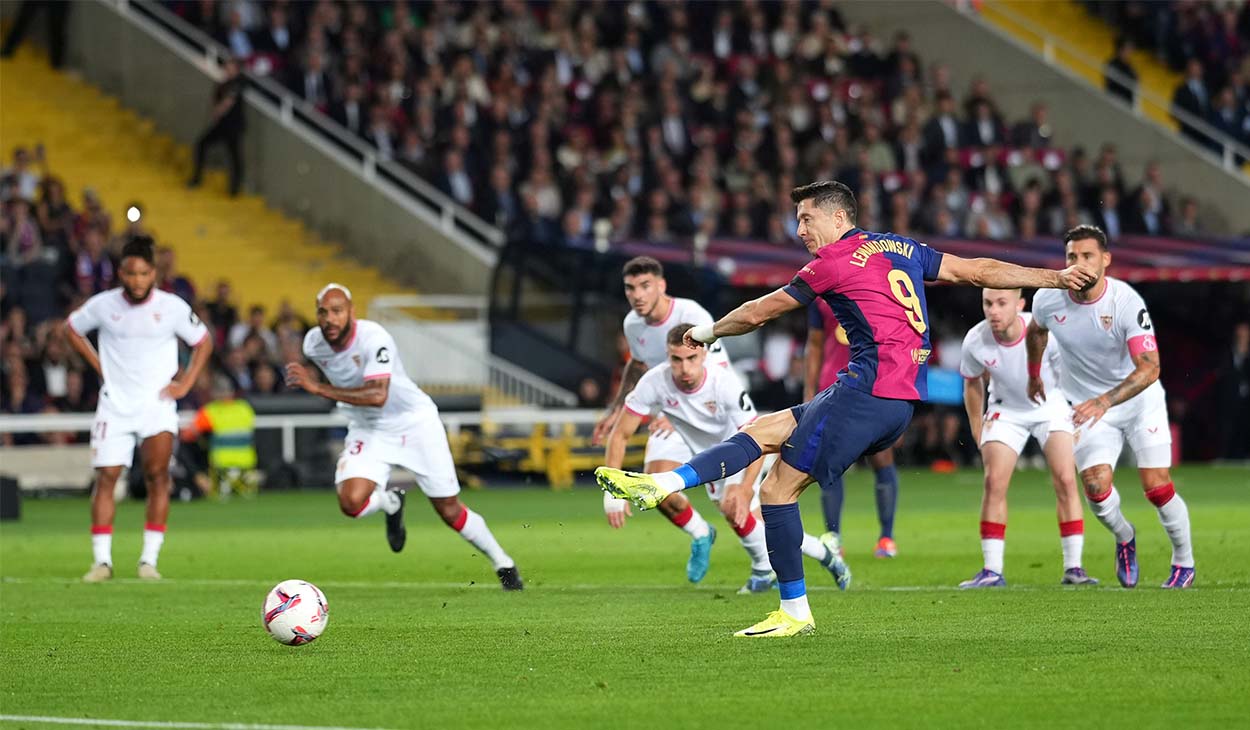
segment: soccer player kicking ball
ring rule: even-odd
[[[403,519],[404,493],[386,489],[392,467],[399,466],[409,470],[443,522],[483,553],[491,561],[504,590],[522,590],[523,584],[513,559],[499,545],[483,518],[463,504],[458,496],[460,489],[446,434],[433,401],[408,378],[391,335],[376,322],[355,318],[350,290],[331,282],[316,297],[318,327],[308,330],[303,345],[304,356],[319,367],[330,383],[318,382],[302,363],[289,363],[286,367],[286,384],[337,402],[339,410],[348,418],[349,428],[334,477],[341,511],[349,517],[362,518],[381,510],[386,516],[386,537],[392,551],[401,552],[407,539]]]
[[[1083,538],[1082,502],[1076,485],[1072,439],[1073,426],[1066,401],[1053,394],[1060,363],[1057,346],[1046,347],[1040,376],[1053,395],[1036,404],[1027,394],[1027,356],[1024,341],[1030,314],[1023,312],[1024,302],[1019,289],[984,289],[982,303],[985,319],[971,329],[963,341],[960,371],[965,379],[964,400],[974,439],[979,444],[985,471],[980,523],[984,568],[971,579],[960,583],[960,589],[1007,586],[1003,573],[1008,488],[1017,459],[1031,435],[1041,445],[1050,470],[1055,491],[1064,571],[1061,584],[1095,585],[1099,582],[1085,573],[1081,565]],[[985,404],[984,381],[989,380],[989,406]]]
[[[130,467],[138,442],[147,494],[146,520],[137,577],[150,580],[161,579],[156,563],[165,537],[171,482],[169,470],[175,435],[179,429],[176,401],[187,394],[210,358],[213,346],[206,327],[180,297],[155,289],[154,244],[149,237],[135,237],[123,246],[119,275],[123,286],[93,296],[67,317],[69,344],[101,376],[103,384],[91,433],[92,464],[97,473],[92,498],[92,541],[94,565],[82,578],[87,582],[100,582],[113,578],[112,545],[115,485],[124,467]],[[188,369],[179,374],[178,338],[194,348]],[[99,353],[85,336],[98,329]]]
[[[669,418],[677,434],[692,452],[706,449],[733,435],[756,416],[755,408],[737,377],[730,370],[706,365],[707,349],[686,344],[683,337],[694,326],[685,322],[669,330],[666,337],[668,361],[645,372],[624,403],[624,408],[608,439],[605,461],[609,467],[619,468],[623,461],[627,442],[646,416],[662,413]],[[763,527],[759,520],[758,491],[762,460],[757,460],[737,475],[707,483],[707,492],[737,533],[752,562],[751,573],[740,593],[766,592],[776,585],[776,576],[770,565]],[[845,591],[852,579],[835,546],[804,533],[801,548],[804,554],[819,561],[833,576],[839,587]],[[605,508],[610,524],[615,528],[623,527],[629,503],[604,492]]]
[[[1145,496],[1157,509],[1159,518],[1172,543],[1172,568],[1163,588],[1188,588],[1194,580],[1195,570],[1187,505],[1175,490],[1169,471],[1171,464],[1171,438],[1164,390],[1158,380],[1160,370],[1158,348],[1148,311],[1140,295],[1126,283],[1104,274],[1111,261],[1105,234],[1095,226],[1077,226],[1064,235],[1067,262],[1087,267],[1098,277],[1086,287],[1071,293],[1039,292],[1034,299],[1034,316],[1027,335],[1030,398],[1043,399],[1047,387],[1040,370],[1049,334],[1054,333],[1064,362],[1059,382],[1063,395],[1074,404],[1075,460],[1093,513],[1114,534],[1117,577],[1123,587],[1135,587],[1139,578],[1134,526],[1125,519],[1120,507],[1120,496],[1113,484],[1113,470],[1125,441],[1132,447]]]
[[[662,266],[655,258],[640,256],[628,261],[623,268],[624,293],[632,309],[623,320],[623,330],[630,349],[630,360],[625,366],[618,392],[605,415],[596,425],[592,438],[592,444],[601,444],[623,412],[623,403],[646,371],[667,362],[666,336],[670,328],[678,323],[711,324],[713,320],[710,314],[696,301],[669,296]],[[716,538],[716,531],[682,494],[660,503],[659,510],[670,522],[691,537],[690,555],[687,564],[687,579],[695,583],[701,581],[709,571],[711,548]],[[662,416],[653,421],[644,456],[644,472],[671,471],[694,455],[683,439],[674,434],[671,423]],[[730,371],[730,360],[721,346],[710,347],[707,358],[709,366]]]
[[[820,391],[831,386],[838,379],[838,374],[849,364],[851,355],[845,328],[841,326],[827,303],[817,298],[808,308],[808,333],[805,351],[805,371],[804,400],[809,401]],[[894,452],[892,445],[878,452],[866,455],[867,461],[874,471],[874,493],[880,529],[879,537],[874,553],[875,558],[891,559],[897,556],[897,547],[893,537],[893,528],[899,488],[898,472],[894,465]],[[821,499],[827,531],[833,536],[829,539],[841,550],[841,516],[844,497],[843,479],[840,475],[822,484]]]
[[[713,325],[698,326],[686,334],[689,345],[753,331],[767,322],[823,297],[846,329],[852,349],[852,361],[834,384],[809,402],[757,420],[729,440],[703,452],[674,471],[649,476],[600,467],[595,473],[602,488],[650,509],[668,494],[737,473],[766,453],[781,453],[781,459],[767,476],[760,493],[771,564],[778,577],[782,605],[762,621],[735,634],[744,637],[785,637],[814,631],[803,575],[801,546],[803,532],[797,500],[810,481],[825,482],[842,472],[864,453],[875,453],[894,443],[910,421],[914,401],[926,398],[927,360],[931,351],[923,280],[936,280],[994,288],[1038,287],[1081,288],[1093,277],[1078,266],[1061,271],[1024,268],[990,259],[967,259],[942,254],[905,237],[857,229],[855,195],[842,182],[826,181],[795,188],[790,195],[797,208],[798,234],[815,259],[801,269],[788,286],[740,306]]]

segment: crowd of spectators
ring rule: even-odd
[[[1219,150],[1219,142],[1191,121],[1195,118],[1243,145],[1250,146],[1250,3],[1175,0],[1163,2],[1084,0],[1091,11],[1108,22],[1121,33],[1115,55],[1108,64],[1124,75],[1137,80],[1128,55],[1135,46],[1150,51],[1171,68],[1185,76],[1172,95],[1172,107],[1187,113],[1185,117],[1177,116],[1182,134],[1199,143]],[[1131,101],[1136,91],[1108,76],[1106,89]]]
[[[1000,239],[1051,236],[1073,225],[1111,219],[1111,233],[1194,235],[1201,230],[1194,201],[1168,199],[1157,164],[1131,182],[1121,173],[1113,144],[1090,152],[1056,140],[1045,103],[1036,103],[1027,119],[1005,119],[985,79],[956,90],[947,65],[922,63],[904,32],[885,42],[862,28],[848,26],[832,2],[521,2],[280,2],[167,0],[169,6],[225,44],[253,73],[270,75],[399,164],[435,183],[451,197],[509,233],[532,241],[586,246],[599,239],[686,243],[698,236],[792,243],[796,224],[786,196],[791,187],[811,179],[838,178],[857,189],[863,226],[907,234]]]
[[[14,149],[10,165],[0,169],[0,336],[0,413],[85,412],[95,410],[100,378],[70,349],[63,330],[64,317],[89,297],[119,285],[117,278],[118,254],[129,237],[153,234],[143,227],[141,205],[130,205],[136,219],[117,226],[92,189],[84,189],[78,206],[71,203],[62,182],[51,171],[42,147]],[[182,406],[194,409],[210,396],[212,376],[225,373],[243,394],[275,393],[283,389],[279,364],[300,359],[302,339],[308,325],[286,302],[272,318],[263,306],[254,305],[241,315],[229,283],[223,280],[208,294],[177,269],[174,249],[158,243],[156,256],[157,288],[181,296],[212,329],[215,340],[214,362]],[[72,435],[53,435],[50,440],[70,440]]]

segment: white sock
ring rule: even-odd
[[[1184,567],[1192,568],[1194,564],[1189,518],[1187,506],[1179,494],[1175,494],[1167,503],[1157,509],[1160,521],[1167,532],[1173,544],[1172,559],[1172,564]]]
[[[1064,570],[1081,567],[1084,536],[1083,534],[1076,534],[1062,537],[1061,538],[1061,544]]]
[[[752,524],[750,532],[740,538],[741,543],[751,559],[751,568],[753,572],[762,573],[771,571],[771,566],[768,554],[765,536],[765,531],[762,520],[756,520],[753,515],[748,518]]]
[[[484,519],[478,514],[465,507],[464,512],[463,523],[459,528],[459,533],[463,538],[481,551],[492,563],[494,569],[498,570],[515,566],[515,562],[507,554],[499,544],[489,529]]]
[[[823,564],[830,558],[828,550],[820,540],[814,536],[804,533],[801,548],[803,555],[817,560]]]
[[[146,563],[154,567],[157,565],[158,556],[165,537],[165,531],[161,530],[145,529],[143,533],[143,545],[140,558],[140,563]]]
[[[981,538],[981,544],[985,569],[1003,575],[1004,565],[1005,539],[996,538]]]
[[[807,595],[805,594],[793,599],[781,599],[780,606],[790,617],[800,620],[807,620],[811,619],[811,613],[808,601]]]
[[[687,533],[694,539],[700,539],[707,536],[710,532],[710,526],[700,513],[690,505],[689,510],[691,514],[690,518],[683,524],[674,523]]]
[[[107,533],[92,533],[92,541],[93,559],[95,564],[99,564],[112,565],[111,551],[112,541],[112,534],[111,531]]]
[[[652,475],[655,479],[658,486],[669,493],[679,492],[685,490],[685,484],[682,478],[675,472],[660,472]]]
[[[383,487],[377,487],[370,495],[364,507],[352,517],[358,519],[366,517],[378,511],[382,511],[388,514],[392,514],[399,509],[400,504],[398,495]]]
[[[1096,501],[1087,498],[1091,510],[1097,518],[1113,535],[1117,543],[1125,543],[1134,538],[1134,528],[1125,518],[1120,508],[1121,500],[1117,490],[1112,486],[1110,492],[1106,498],[1101,501]]]

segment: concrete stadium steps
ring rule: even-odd
[[[115,231],[124,225],[126,205],[137,200],[144,206],[144,222],[160,243],[176,249],[179,273],[192,279],[201,292],[211,295],[218,279],[230,280],[239,306],[261,303],[272,311],[286,298],[305,316],[313,315],[313,294],[330,279],[349,286],[363,310],[374,296],[406,290],[377,271],[346,258],[338,246],[319,237],[301,223],[267,207],[262,198],[246,195],[227,197],[225,171],[208,171],[203,188],[194,191],[184,188],[191,168],[192,151],[159,132],[153,123],[122,107],[119,102],[72,76],[52,70],[43,55],[28,48],[0,64],[0,145],[7,166],[13,146],[45,144],[50,171],[64,181],[72,206],[81,207],[83,187],[93,187],[113,217]]]
[[[1098,62],[1096,69],[1073,58],[1069,54],[1056,50],[1055,60],[1099,88],[1103,86],[1102,65],[1113,56],[1117,31],[1096,17],[1089,14],[1083,6],[1072,0],[986,0],[979,6],[983,18],[1041,53],[1043,45],[1038,33],[1061,39],[1085,56]],[[1173,92],[1183,77],[1169,68],[1150,52],[1139,49],[1132,54],[1132,61],[1139,78],[1139,84],[1161,98],[1170,100]],[[1179,128],[1165,110],[1145,105],[1142,110],[1153,119],[1174,130]],[[1006,13],[994,11],[1002,7],[1028,24],[1026,28]]]

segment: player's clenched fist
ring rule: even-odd
[[[304,365],[297,363],[288,363],[285,368],[285,380],[287,387],[302,389],[316,396],[317,392],[318,381],[312,377],[308,370]]]
[[[1059,272],[1059,278],[1062,288],[1068,289],[1074,291],[1083,291],[1097,282],[1098,278],[1097,274],[1080,265],[1073,265]]]

